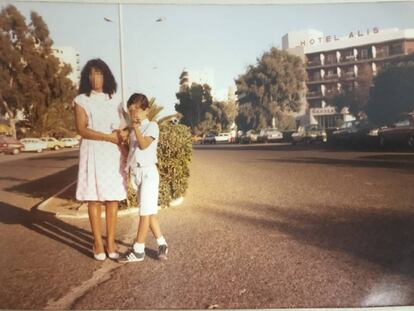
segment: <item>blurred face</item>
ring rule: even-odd
[[[103,89],[103,82],[104,84],[103,74],[99,69],[93,68],[92,68],[89,75],[89,79],[91,86],[92,90],[101,92]]]
[[[148,118],[148,113],[149,109],[144,110],[141,108],[140,107],[138,103],[135,103],[130,106],[129,106],[128,110],[131,117],[131,120],[135,123],[139,123],[144,120]]]

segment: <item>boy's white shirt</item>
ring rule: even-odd
[[[157,163],[157,148],[159,136],[159,130],[157,122],[152,122],[147,119],[141,121],[140,130],[144,137],[152,136],[154,139],[151,143],[146,149],[142,150],[138,147],[138,144],[135,135],[135,131],[132,131],[130,135],[130,148],[127,160],[126,169],[127,174],[130,170],[133,174],[139,162],[141,167],[149,166]]]

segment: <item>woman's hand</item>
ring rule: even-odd
[[[117,144],[117,145],[121,143],[120,138],[119,140],[120,135],[116,132],[118,131],[116,130],[111,133],[112,134],[107,134],[107,141],[111,142],[112,143]]]

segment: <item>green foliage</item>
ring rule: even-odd
[[[26,116],[28,123],[35,132],[44,127],[42,119],[50,110],[55,110],[54,104],[69,104],[76,94],[75,85],[66,77],[72,70],[69,65],[62,66],[57,58],[53,55],[51,46],[53,42],[49,35],[48,27],[39,14],[31,12],[31,23],[27,25],[24,16],[12,5],[7,5],[0,13],[0,112],[9,114],[12,129],[14,126],[17,110],[22,110]]]
[[[280,110],[275,112],[275,127],[279,129],[280,130],[295,130],[296,128],[296,123],[295,118],[291,115]]]
[[[236,121],[238,127],[244,130],[262,128],[271,126],[273,117],[279,118],[278,115],[280,111],[286,113],[299,111],[304,90],[304,84],[306,75],[302,60],[298,57],[292,55],[284,51],[273,48],[268,52],[264,53],[254,66],[250,65],[245,73],[236,79],[237,91],[239,95],[239,109]]]
[[[175,104],[175,108],[182,116],[181,123],[190,127],[192,133],[198,135],[210,132],[215,132],[228,131],[235,119],[236,111],[236,107],[234,102],[224,102],[214,101],[211,94],[211,88],[208,84],[201,85],[194,83],[190,87],[184,86],[180,86],[180,92],[176,94],[179,103]]]
[[[341,78],[340,81],[342,87],[340,92],[335,94],[332,96],[327,98],[327,102],[329,105],[337,107],[337,110],[340,111],[345,107],[349,107],[349,112],[357,117],[360,115],[360,112],[365,112],[368,103],[370,90],[372,86],[373,77],[372,72],[369,65],[363,65],[359,67],[357,79],[356,77],[355,82],[356,83],[347,81],[346,78]]]
[[[181,125],[176,125],[169,123],[165,123],[160,126],[160,138],[157,152],[160,177],[159,205],[164,206],[168,206],[171,201],[184,195],[188,187],[188,181],[190,174],[190,164],[192,156],[192,145],[191,134],[187,126]]]
[[[374,86],[371,91],[367,109],[367,115],[372,121],[380,125],[388,124],[397,120],[402,113],[414,111],[414,63],[410,62],[406,62],[395,65],[392,65],[385,68],[374,78]]]
[[[63,103],[57,102],[52,104],[51,104],[41,116],[38,121],[29,133],[31,137],[32,136],[36,137],[47,136],[59,138],[68,137],[72,137],[76,135],[74,116],[73,111],[70,105]]]

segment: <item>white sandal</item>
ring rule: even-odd
[[[119,258],[120,256],[121,255],[117,252],[110,252],[112,253],[108,253],[108,257],[111,259],[115,260]]]
[[[96,255],[95,251],[95,247],[93,246],[94,259],[98,261],[104,261],[106,258],[106,254],[104,252],[98,253]]]

